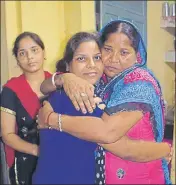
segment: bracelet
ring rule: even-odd
[[[52,84],[56,89],[57,87],[55,83],[55,76],[59,73],[57,72],[52,75],[52,80],[51,78],[52,82]]]
[[[62,128],[61,115],[62,114],[58,114],[58,118],[59,130],[61,133],[63,131]]]

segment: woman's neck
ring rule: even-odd
[[[43,69],[41,70],[40,70],[34,73],[24,73],[26,79],[30,86],[33,91],[38,97],[39,98],[43,96],[42,92],[40,91],[40,87],[41,83],[45,80],[45,74]]]
[[[42,69],[37,71],[33,73],[31,73],[25,72],[24,74],[26,79],[29,83],[33,83],[37,82],[35,83],[39,82],[43,82],[45,78],[44,70]]]

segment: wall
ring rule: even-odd
[[[160,21],[162,9],[162,5],[163,1],[148,1],[147,12],[147,31],[148,43],[147,47],[148,53],[148,64],[149,68],[153,71],[160,82],[163,90],[164,96],[169,105],[174,103],[172,103],[174,99],[173,90],[175,86],[174,84],[175,78],[175,71],[173,65],[171,66],[166,63],[165,64],[164,56],[166,51],[174,48],[173,45],[173,36],[165,30],[161,28],[160,27]]]
[[[26,31],[30,31],[35,32],[40,35],[45,44],[46,50],[46,56],[47,60],[45,62],[44,68],[54,73],[55,69],[55,62],[62,56],[65,43],[69,36],[73,34],[78,31],[82,31],[86,30],[91,31],[95,29],[94,5],[94,1],[1,1],[3,11],[1,11],[1,20],[3,14],[3,19],[2,23],[3,33],[1,30],[1,38],[3,38],[3,42],[1,42],[1,49],[3,46],[3,54],[1,57],[1,65],[5,74],[2,82],[4,85],[5,81],[13,76],[18,76],[21,72],[16,63],[16,61],[11,52],[14,40],[19,33]]]

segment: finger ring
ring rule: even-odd
[[[87,94],[83,92],[79,94],[82,96],[80,97],[86,97],[87,95]]]

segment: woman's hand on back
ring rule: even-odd
[[[62,73],[63,87],[64,89],[67,95],[68,95],[76,109],[78,110],[82,109],[80,110],[84,113],[88,112],[87,111],[91,113],[95,107],[94,96],[94,86],[85,80],[71,73],[64,73],[63,75]]]
[[[43,103],[43,107],[40,108],[38,113],[37,120],[38,125],[38,129],[44,128],[48,128],[49,124],[48,126],[48,119],[49,115],[53,112],[53,109],[48,101],[44,101]]]

